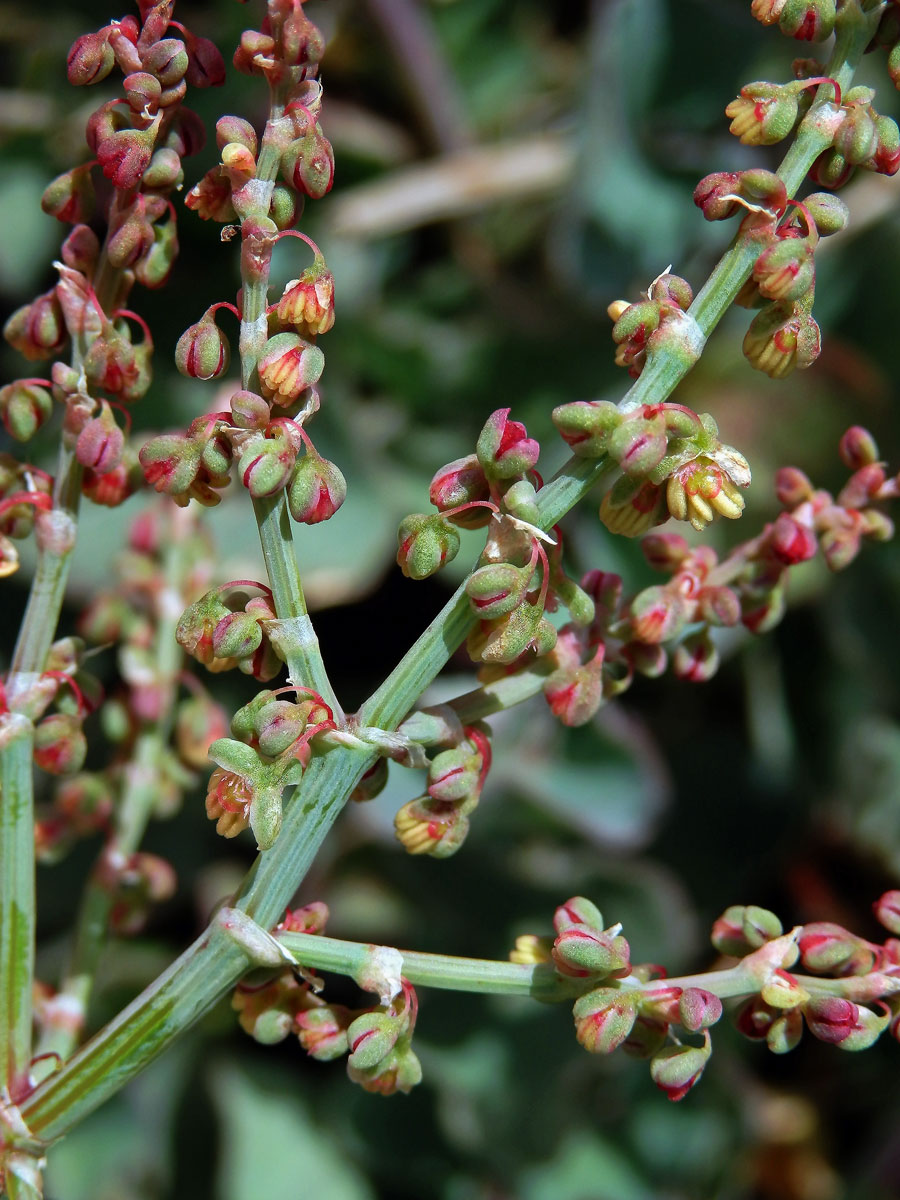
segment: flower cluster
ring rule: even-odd
[[[649,357],[655,350],[665,348],[691,361],[696,358],[700,348],[692,319],[686,314],[694,297],[690,285],[683,278],[665,272],[655,280],[647,292],[647,299],[633,304],[623,300],[613,302],[608,308],[609,316],[614,322],[612,337],[617,346],[615,360],[617,365],[626,367],[632,377],[637,378],[641,373]]]
[[[54,399],[63,409],[63,442],[75,458],[79,490],[97,503],[116,506],[140,485],[140,470],[124,434],[115,412],[141,398],[150,386],[153,343],[145,322],[125,307],[133,283],[156,289],[168,280],[178,249],[175,214],[170,197],[183,181],[182,159],[200,150],[205,135],[199,118],[182,104],[188,85],[201,88],[224,81],[224,67],[215,46],[172,20],[173,0],[152,4],[144,1],[140,21],[131,15],[78,39],[69,51],[68,80],[78,86],[101,82],[117,67],[124,75],[123,96],[103,103],[87,121],[87,142],[94,159],[61,175],[46,187],[42,201],[44,211],[73,227],[63,245],[57,285],[11,315],[3,331],[7,340],[29,360],[54,359],[47,378],[26,378],[7,385],[0,394],[0,415],[8,432],[19,441],[28,441],[51,416]],[[71,367],[60,357],[70,341],[78,350]],[[107,227],[102,241],[95,215],[98,206]],[[141,331],[140,341],[133,338],[133,324]],[[104,176],[106,185],[95,184],[98,173]]]
[[[213,304],[179,339],[175,358],[179,372],[193,379],[212,380],[225,376],[230,362],[229,341],[215,318],[218,309],[227,308],[243,321],[253,321],[252,370],[244,354],[244,387],[231,394],[229,411],[197,418],[186,433],[154,437],[140,452],[147,480],[182,504],[193,498],[206,505],[216,503],[234,468],[240,482],[256,500],[286,493],[290,511],[296,521],[311,524],[329,519],[343,503],[347,485],[338,467],[318,454],[303,425],[319,408],[318,382],[324,369],[324,355],[315,340],[334,324],[334,280],[317,245],[291,228],[302,213],[304,197],[319,198],[331,188],[334,156],[318,122],[323,92],[316,75],[323,48],[321,34],[304,14],[300,3],[271,9],[260,31],[246,31],[234,63],[244,73],[261,74],[285,93],[284,115],[266,127],[266,153],[278,152],[281,183],[258,176],[263,147],[251,123],[236,116],[221,117],[215,129],[221,159],[188,194],[185,202],[202,218],[227,223],[240,220],[244,285],[236,306],[224,301]],[[313,263],[285,285],[279,301],[254,318],[244,313],[248,290],[255,285],[266,291],[272,249],[281,236],[301,237],[313,250]],[[222,238],[237,231],[231,225]]]
[[[275,1044],[294,1033],[309,1056],[320,1061],[332,1061],[347,1054],[347,1075],[367,1091],[383,1095],[409,1091],[422,1079],[421,1065],[411,1046],[418,1008],[416,992],[404,978],[398,991],[389,1001],[367,1008],[354,1009],[326,1002],[320,994],[322,982],[289,967],[256,983],[252,978],[239,984],[232,1001],[243,1029],[262,1044]],[[319,902],[288,912],[276,930],[317,934],[322,933],[329,914],[326,906]]]
[[[283,789],[298,782],[313,753],[312,741],[315,737],[335,728],[332,712],[317,695],[311,693],[304,699],[298,698],[306,689],[288,688],[262,691],[235,713],[231,723],[232,738],[220,737],[209,746],[208,755],[216,767],[209,780],[206,799],[207,816],[217,822],[217,832],[227,838],[234,837],[249,825],[261,851],[274,844],[281,826]],[[297,701],[289,701],[278,697],[289,691],[297,691]]]
[[[394,818],[396,835],[406,851],[445,859],[457,851],[468,833],[471,814],[477,806],[491,763],[490,731],[483,723],[463,727],[450,708],[417,711],[400,727],[399,734],[436,751],[428,764],[428,781],[425,794],[403,805]]]
[[[713,1051],[710,1030],[723,1016],[722,997],[744,997],[733,1014],[737,1028],[748,1037],[765,1041],[774,1053],[785,1053],[798,1045],[804,1024],[816,1038],[848,1050],[866,1049],[888,1028],[900,1038],[900,942],[894,936],[878,946],[829,921],[800,926],[786,934],[776,915],[755,905],[733,905],[714,923],[712,945],[733,964],[682,979],[668,979],[662,966],[632,964],[629,946],[618,925],[605,929],[600,911],[585,897],[574,897],[558,908],[554,916],[555,938],[521,935],[509,957],[514,962],[555,970],[562,978],[579,982],[579,993],[573,1012],[578,1042],[592,1053],[608,1054],[621,1047],[632,1056],[648,1059],[652,1078],[671,1100],[681,1100],[699,1079]],[[900,892],[888,892],[874,905],[876,914],[891,933],[900,933]],[[791,973],[796,963],[809,975]],[[700,1034],[700,1045],[684,1038]]]

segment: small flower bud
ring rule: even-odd
[[[672,670],[678,679],[693,682],[706,682],[715,675],[719,664],[719,654],[708,632],[704,630],[686,637],[675,649],[672,659]]]
[[[704,1033],[704,1046],[673,1045],[664,1047],[653,1055],[650,1065],[651,1077],[656,1085],[673,1101],[681,1100],[698,1081],[711,1054],[711,1042],[708,1033]]]
[[[0,389],[0,418],[7,433],[17,441],[22,442],[28,441],[43,425],[52,413],[53,402],[50,393],[42,386],[34,381],[25,379],[11,383]]]
[[[142,177],[142,182],[145,188],[162,190],[167,191],[178,188],[183,181],[184,176],[180,157],[174,149],[163,147],[154,151],[149,164]]]
[[[777,22],[785,5],[786,0],[752,0],[751,9],[752,15],[764,25],[770,25]]]
[[[625,473],[636,478],[643,478],[659,464],[665,455],[668,444],[664,420],[661,412],[645,416],[643,411],[638,415],[623,420],[610,436],[607,449],[610,455],[622,468]]]
[[[577,1041],[590,1052],[608,1054],[615,1050],[628,1038],[636,1021],[638,1010],[638,993],[611,988],[599,988],[581,997],[576,1001],[573,1011]]]
[[[833,31],[836,13],[835,0],[785,0],[778,17],[778,22],[781,32],[798,40],[821,41],[830,36]]]
[[[483,763],[481,755],[474,752],[466,745],[440,752],[432,761],[429,767],[427,790],[432,799],[438,802],[465,800],[479,790],[480,779]]]
[[[296,459],[296,451],[288,438],[280,427],[276,426],[272,435],[248,441],[245,445],[238,464],[238,477],[254,498],[272,495],[282,490],[288,481]]]
[[[100,477],[117,468],[120,461],[124,447],[124,434],[117,424],[112,410],[108,404],[103,404],[100,415],[87,421],[77,438],[75,449],[75,455],[79,462]]]
[[[809,169],[808,175],[811,181],[819,186],[831,189],[838,189],[848,182],[853,175],[855,170],[852,164],[848,163],[842,154],[831,146],[820,154]]]
[[[804,968],[809,971],[843,976],[864,974],[872,969],[875,963],[875,952],[867,943],[839,925],[831,922],[817,922],[804,925],[797,943]]]
[[[3,330],[4,338],[28,360],[44,359],[55,355],[65,344],[68,334],[55,288],[36,298],[33,302],[18,309],[8,318]]]
[[[562,974],[581,978],[594,976],[603,977],[628,970],[630,960],[630,949],[627,941],[624,937],[597,930],[588,925],[570,925],[559,933],[553,944],[552,957],[558,971]]]
[[[179,338],[175,353],[176,367],[182,375],[203,380],[218,378],[227,371],[230,359],[230,344],[209,310],[200,321],[188,328]]]
[[[641,542],[641,549],[649,565],[657,570],[672,573],[677,569],[689,552],[688,542],[679,534],[673,533],[661,533],[647,535]]]
[[[176,38],[164,38],[151,45],[143,57],[143,64],[146,70],[154,75],[164,87],[171,87],[182,80],[188,68],[189,58],[184,42]]]
[[[773,1053],[778,1054],[788,1053],[798,1045],[802,1037],[803,1027],[803,1018],[800,1009],[789,1009],[774,1018],[765,1033],[765,1037],[768,1049]]]
[[[741,957],[782,935],[783,927],[776,915],[770,911],[754,905],[735,905],[729,907],[721,917],[714,923],[711,936],[712,945],[721,953]]]
[[[830,193],[817,192],[806,197],[803,201],[804,205],[814,222],[818,233],[822,236],[826,236],[843,231],[848,225],[850,216],[848,207],[839,197]]]
[[[487,663],[510,664],[529,649],[534,649],[537,654],[548,653],[556,642],[556,630],[543,617],[543,609],[537,604],[531,604],[526,601],[505,616],[480,622],[467,638],[467,649],[473,660]]]
[[[341,1005],[326,1005],[319,1008],[312,1008],[297,1013],[294,1019],[297,1035],[303,1049],[313,1058],[319,1061],[332,1061],[346,1053],[349,1049],[348,1030],[352,1022],[352,1015],[349,1009]]]
[[[306,454],[297,461],[288,484],[288,503],[292,518],[300,523],[315,524],[330,519],[342,505],[346,497],[347,487],[345,479],[337,465],[308,449]]]
[[[531,568],[518,568],[506,562],[487,565],[476,570],[466,582],[466,592],[473,610],[481,619],[489,619],[509,613],[522,602],[527,592],[531,572]]]
[[[478,438],[476,452],[480,464],[489,478],[509,478],[523,474],[534,468],[538,460],[540,448],[536,441],[528,437],[525,427],[522,423],[508,420],[511,409],[506,408],[495,411],[487,420]]]
[[[568,727],[578,727],[587,723],[595,714],[604,701],[604,682],[601,670],[602,654],[599,663],[554,671],[544,683],[544,694],[554,716]]]
[[[115,64],[115,55],[108,39],[108,30],[101,30],[97,32],[83,35],[77,39],[70,49],[67,58],[67,73],[69,82],[75,86],[84,86],[99,82],[108,76]]]
[[[449,521],[437,515],[411,514],[401,522],[398,532],[398,544],[397,561],[406,578],[423,579],[433,574],[456,556],[459,549],[459,534]]]
[[[264,397],[280,407],[288,407],[296,401],[306,389],[318,382],[324,368],[324,355],[320,349],[297,334],[291,333],[281,333],[269,338],[258,363],[261,388]]]
[[[859,1008],[849,1000],[834,996],[815,996],[805,1005],[804,1014],[811,1033],[821,1041],[837,1045],[847,1039],[857,1026],[859,1019]]]
[[[563,439],[578,457],[598,458],[606,452],[610,437],[622,420],[622,416],[615,404],[604,401],[583,402],[579,401],[557,406],[551,414],[553,422]]]
[[[99,241],[95,233],[86,225],[76,225],[65,240],[61,248],[61,256],[65,265],[88,276],[92,273],[98,257],[100,249]]]
[[[308,715],[307,706],[286,701],[275,700],[263,706],[259,711],[256,722],[259,749],[266,755],[277,757],[296,741],[306,730],[308,723]]]
[[[469,829],[469,818],[453,803],[435,804],[428,795],[406,803],[396,814],[394,823],[396,836],[409,854],[426,854],[438,858],[449,857],[457,851],[464,841]]]
[[[797,468],[791,467],[785,467],[778,470],[775,477],[776,495],[781,504],[789,508],[795,508],[813,495],[813,487],[807,476]]]
[[[230,401],[230,407],[235,425],[243,429],[256,429],[262,432],[269,423],[271,418],[270,405],[263,398],[255,393],[245,390],[240,390],[233,394]]]
[[[441,511],[477,501],[487,500],[491,492],[482,466],[474,454],[453,461],[440,469],[434,476],[431,482],[429,496],[432,504]],[[456,525],[466,528],[478,528],[487,524],[491,516],[491,511],[482,505],[455,514],[447,519]]]
[[[285,177],[301,193],[313,199],[320,199],[332,189],[334,175],[334,156],[331,144],[317,126],[306,134],[292,143],[285,152],[282,162],[282,170]]]
[[[41,198],[41,207],[44,212],[63,222],[74,224],[90,222],[94,210],[95,196],[90,174],[91,166],[86,165],[75,168],[59,176],[48,185]]]
[[[778,561],[789,566],[808,560],[815,556],[818,546],[815,534],[809,527],[800,523],[786,513],[780,514],[772,528],[770,544],[773,552]]]
[[[212,634],[212,648],[215,659],[243,659],[253,654],[262,642],[262,630],[258,620],[251,613],[243,612],[226,613],[216,624]]]
[[[891,933],[900,936],[900,890],[892,890],[884,893],[873,906],[873,910],[878,921]]]
[[[200,457],[203,449],[197,442],[180,434],[151,438],[140,450],[139,457],[146,479],[157,491],[172,495],[182,494],[190,488],[200,469]]]
[[[125,190],[137,186],[151,159],[160,122],[162,116],[158,113],[152,124],[145,131],[128,128],[115,131],[100,139],[96,146],[96,154],[104,175],[117,189]]]
[[[86,756],[87,744],[83,731],[81,718],[72,714],[53,713],[39,722],[35,728],[34,739],[34,760],[37,766],[51,774],[58,775],[74,774],[81,770]]]
[[[271,848],[277,839],[282,823],[282,802],[280,789],[273,787],[261,787],[254,790],[250,803],[249,816],[249,824],[256,841],[258,850],[263,852]]]
[[[583,896],[575,896],[566,901],[563,905],[558,906],[554,913],[553,924],[557,933],[561,933],[565,930],[574,926],[587,926],[599,931],[604,930],[604,922],[601,912],[593,902]]]
[[[690,610],[681,594],[667,587],[652,586],[639,592],[631,603],[631,624],[634,637],[642,643],[657,644],[676,636],[690,617]]]
[[[216,123],[216,139],[217,145],[220,150],[230,143],[237,143],[245,147],[255,159],[258,151],[258,139],[255,129],[249,121],[233,115],[224,115]]]
[[[678,1002],[679,1023],[690,1032],[698,1032],[711,1026],[721,1018],[723,1011],[722,1002],[718,996],[704,989],[692,987],[684,989]]]
[[[350,1052],[349,1062],[356,1068],[368,1069],[377,1065],[393,1049],[401,1032],[401,1027],[396,1018],[383,1012],[373,1011],[364,1013],[353,1021],[347,1031],[347,1035]]]
[[[860,426],[853,426],[846,431],[839,442],[839,451],[842,462],[850,469],[855,471],[877,462],[879,457],[877,444],[869,431]]]

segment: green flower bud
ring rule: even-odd
[[[416,579],[423,579],[433,574],[455,557],[459,549],[459,534],[449,521],[437,515],[411,514],[402,521],[398,531],[398,544],[397,561],[405,577]]]

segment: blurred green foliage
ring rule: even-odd
[[[670,262],[698,288],[730,232],[704,223],[689,196],[703,173],[778,160],[730,140],[722,108],[749,79],[788,79],[795,46],[751,20],[748,0],[569,0],[331,0],[308,8],[327,32],[325,126],[336,146],[335,191],[300,223],[320,243],[337,278],[338,323],[325,342],[327,365],[316,441],[350,478],[349,502],[335,520],[297,539],[326,658],[348,707],[374,687],[441,603],[450,584],[405,582],[391,566],[397,519],[426,505],[428,480],[439,465],[469,451],[486,414],[507,405],[545,445],[546,475],[564,458],[548,414],[561,401],[621,394],[627,382],[614,366],[605,306],[620,295],[633,298]],[[709,965],[708,926],[728,903],[754,902],[775,908],[787,924],[829,918],[874,937],[868,903],[900,879],[900,699],[897,687],[900,553],[893,546],[869,548],[847,574],[831,580],[819,563],[798,571],[791,612],[776,634],[748,646],[738,637],[719,676],[706,686],[643,680],[585,730],[561,731],[540,702],[496,721],[496,766],[463,853],[447,862],[410,860],[393,843],[391,816],[417,785],[396,769],[382,798],[341,817],[299,899],[328,901],[333,934],[445,952],[503,957],[517,933],[547,931],[555,904],[580,891],[623,925],[637,959],[664,962],[672,972]],[[575,1044],[568,1012],[523,1003],[426,992],[416,1037],[426,1080],[413,1096],[381,1100],[351,1086],[339,1066],[308,1061],[295,1044],[265,1050],[248,1041],[224,1004],[182,1045],[69,1137],[50,1160],[50,1200],[287,1200],[312,1194],[334,1200],[650,1200],[888,1200],[900,1179],[898,1050],[887,1043],[856,1057],[813,1042],[781,1061],[723,1031],[703,1083],[677,1108],[654,1091],[643,1063],[592,1059]],[[739,354],[747,313],[730,313],[676,399],[715,415],[723,436],[751,459],[755,481],[741,526],[714,530],[721,546],[752,535],[775,510],[770,481],[777,466],[794,462],[825,487],[841,480],[836,440],[851,422],[870,426],[894,468],[900,459],[895,332],[900,240],[895,181],[865,176],[846,189],[852,228],[822,250],[816,305],[826,348],[815,368],[777,384],[753,372]],[[62,68],[70,41],[109,19],[108,4],[0,3],[0,299],[10,310],[50,284],[59,230],[38,208],[44,183],[83,155],[82,122],[108,87],[73,95]],[[147,846],[175,862],[182,885],[145,942],[109,954],[94,1019],[105,1020],[183,945],[251,859],[249,845],[218,842],[195,799],[176,820],[153,828]],[[171,355],[180,330],[237,287],[237,252],[186,210],[179,217],[182,254],[169,289],[134,296],[159,345],[155,387],[134,414],[138,431],[178,427],[214,400],[175,375]],[[85,514],[63,632],[145,498]],[[45,977],[58,969],[72,907],[96,846],[40,873]],[[589,506],[566,521],[573,562],[622,572],[630,588],[650,580],[637,547],[610,539]],[[210,515],[225,578],[255,573],[257,536],[246,498],[235,493]],[[260,7],[219,0],[178,10],[187,26],[215,38],[226,56]],[[262,122],[266,104],[259,82],[233,76],[226,89],[189,98],[210,124],[225,110]],[[459,154],[439,175],[437,219],[421,219],[421,173]],[[25,579],[8,582],[4,645],[11,646]],[[897,111],[886,77],[867,64],[881,111]],[[250,696],[245,680],[217,679],[231,709]],[[415,64],[398,49],[412,29],[432,57]],[[216,159],[210,146],[187,166],[187,187]],[[472,686],[461,659],[440,695]],[[296,242],[275,266],[280,279],[295,273]],[[13,353],[2,350],[4,379],[22,373]],[[353,1002],[353,988],[338,979],[327,994]],[[52,433],[35,453],[52,470]],[[504,177],[504,154],[531,166]]]

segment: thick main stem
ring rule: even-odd
[[[32,765],[33,729],[31,722],[23,716],[10,713],[0,718],[0,765],[3,781],[2,803],[0,807],[0,996],[0,1082],[15,1099],[24,1090],[31,1056],[35,886]]]

